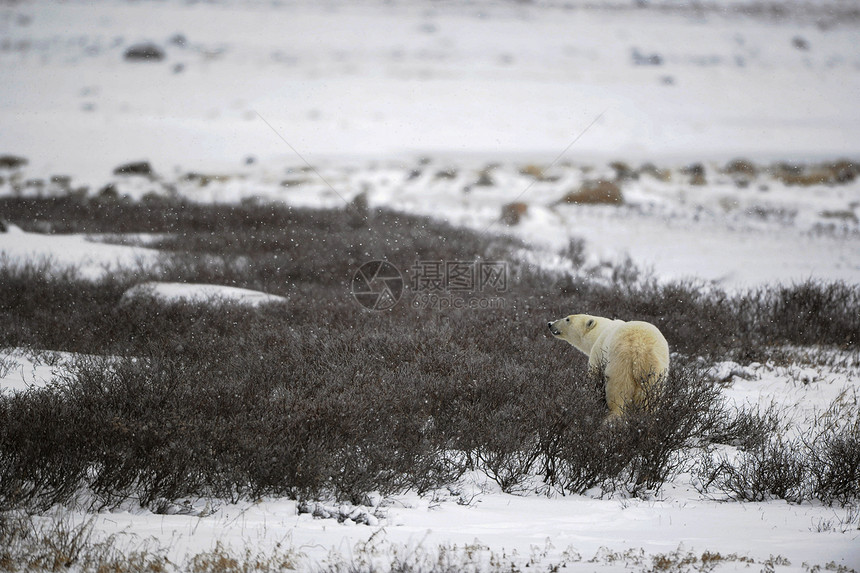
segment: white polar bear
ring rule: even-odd
[[[669,363],[669,350],[667,341],[657,327],[647,322],[637,321],[628,322],[581,314],[569,316],[547,324],[553,335],[568,342],[589,357],[588,365],[590,373],[602,374],[604,378],[606,402],[612,417],[622,415],[627,404],[643,404],[646,394],[646,389],[663,380],[668,373]]]

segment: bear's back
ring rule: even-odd
[[[669,355],[668,344],[665,338],[656,326],[650,323],[642,321],[631,321],[619,325],[607,340],[604,347],[607,354],[619,360],[636,362],[638,367],[653,370],[653,374],[662,374],[669,366]]]

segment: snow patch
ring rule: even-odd
[[[153,298],[163,302],[183,302],[200,303],[227,302],[251,306],[258,306],[264,304],[286,302],[287,298],[258,291],[220,285],[159,282],[147,282],[136,285],[125,292],[121,299],[120,304],[129,304],[140,298]]]
[[[60,272],[69,269],[73,270],[82,278],[90,280],[98,280],[120,269],[144,269],[154,267],[160,255],[157,250],[142,247],[105,244],[91,241],[86,235],[80,234],[61,235],[26,232],[11,224],[7,233],[0,233],[0,261],[5,266],[11,266],[32,264]]]

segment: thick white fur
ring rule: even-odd
[[[628,322],[581,314],[569,316],[547,324],[553,335],[568,342],[589,357],[588,365],[590,372],[604,375],[606,400],[611,416],[622,415],[627,405],[644,403],[648,388],[662,381],[668,373],[669,363],[668,343],[657,327],[647,322],[637,321]]]

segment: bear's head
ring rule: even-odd
[[[549,329],[552,335],[568,342],[579,350],[589,355],[592,347],[598,336],[601,328],[597,328],[605,319],[588,315],[580,314],[576,315],[571,315],[548,323]]]

